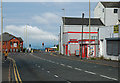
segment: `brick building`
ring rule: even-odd
[[[21,37],[15,37],[14,35],[7,33],[9,32],[4,32],[6,33],[3,33],[3,52],[7,50],[9,52],[16,52],[23,51],[23,41]],[[1,36],[0,38],[0,48],[1,46]],[[0,50],[1,52],[1,47]]]

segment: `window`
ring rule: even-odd
[[[104,9],[103,7],[103,11],[104,13]]]
[[[3,41],[3,46],[5,44]]]
[[[16,42],[17,44],[18,46],[18,42]]]
[[[118,9],[114,9],[114,13],[118,13]]]

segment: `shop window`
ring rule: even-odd
[[[3,45],[5,45],[5,42],[3,42]]]

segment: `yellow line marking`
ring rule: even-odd
[[[17,73],[20,83],[22,83],[22,81],[19,74],[16,64],[15,63]]]
[[[13,62],[14,73],[15,79],[17,83],[18,83],[17,74],[16,76],[15,66]]]
[[[22,83],[22,81],[20,77],[20,75],[17,68],[15,60],[9,57],[9,60],[10,58],[13,62],[14,72],[16,82],[18,83],[18,81],[19,78],[20,83]],[[15,68],[16,70],[16,72],[15,73]],[[18,78],[17,80],[17,76],[19,77]],[[17,74],[16,76],[16,73],[17,71]]]

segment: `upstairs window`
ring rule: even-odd
[[[118,9],[114,9],[114,13],[118,13]]]
[[[103,7],[103,11],[104,13],[104,9]]]

